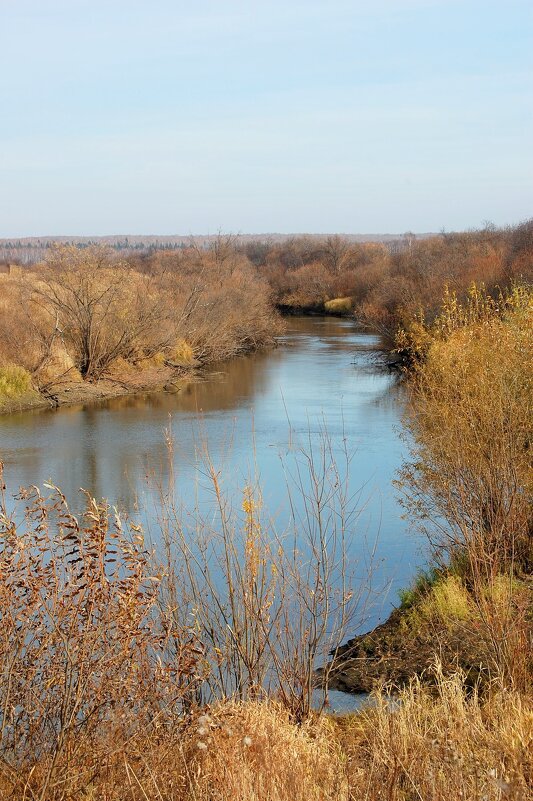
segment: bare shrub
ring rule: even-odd
[[[240,512],[232,506],[231,496],[223,489],[219,473],[205,448],[201,470],[210,483],[215,508],[206,515],[198,507],[194,511],[192,528],[184,523],[190,516],[176,504],[171,476],[169,489],[161,491],[161,520],[167,555],[167,605],[175,609],[179,619],[192,620],[206,649],[206,657],[212,668],[203,693],[207,700],[228,698],[255,699],[275,692],[298,721],[307,718],[313,705],[313,691],[319,691],[318,708],[327,704],[330,654],[336,655],[351,625],[363,625],[370,601],[372,556],[369,552],[363,577],[353,578],[348,552],[355,535],[358,497],[351,496],[348,486],[348,455],[344,453],[345,464],[340,465],[325,434],[320,444],[302,450],[286,477],[291,516],[289,528],[282,534],[264,516],[260,491],[250,486],[245,488]]]
[[[81,249],[71,246],[58,246],[53,249],[45,267],[39,271],[33,295],[53,319],[75,360],[76,366],[84,378],[93,379],[102,375],[117,358],[131,360],[142,355],[149,356],[171,344],[172,337],[164,321],[168,314],[168,309],[156,283],[152,278],[129,268],[125,263],[116,261],[106,249],[95,247]]]
[[[416,462],[405,468],[402,478],[412,499],[411,509],[431,525],[426,530],[436,548],[443,548],[446,553],[465,548],[480,569],[494,573],[514,559],[527,568],[531,563],[530,545],[531,519],[531,399],[533,392],[533,348],[530,292],[518,289],[499,302],[504,312],[494,311],[496,305],[473,288],[470,305],[462,311],[453,295],[429,335],[427,358],[419,367],[412,387],[410,428],[415,440]]]

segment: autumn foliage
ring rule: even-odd
[[[58,246],[51,249],[46,262],[2,279],[0,303],[0,369],[17,365],[30,375],[34,386],[40,388],[66,380],[95,380],[112,375],[117,365],[142,366],[152,359],[178,369],[223,359],[273,343],[279,324],[267,284],[233,248],[218,247],[208,251],[193,248],[177,253],[159,253],[141,258],[121,259],[108,249],[97,247]]]

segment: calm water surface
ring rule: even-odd
[[[407,583],[423,560],[419,542],[408,531],[391,482],[404,456],[405,446],[400,438],[403,396],[391,377],[376,364],[377,337],[357,331],[349,319],[310,317],[289,319],[287,331],[277,349],[244,357],[217,367],[205,381],[189,384],[178,394],[154,394],[112,400],[101,404],[31,412],[0,417],[0,451],[10,488],[52,480],[72,499],[81,487],[136,516],[146,516],[154,539],[158,540],[154,498],[146,476],[160,476],[167,481],[169,470],[165,432],[171,431],[174,442],[173,471],[177,495],[189,501],[198,493],[204,506],[211,502],[199,464],[200,441],[207,441],[213,463],[220,469],[228,491],[238,494],[253,475],[259,475],[265,504],[275,518],[287,514],[282,466],[309,438],[316,446],[325,427],[336,451],[341,452],[343,438],[354,455],[350,470],[351,489],[362,488],[360,497],[365,506],[359,518],[351,556],[359,558],[363,540],[378,537],[376,572],[378,581],[390,581],[390,590],[373,611],[371,624],[383,619],[397,600],[397,589]]]

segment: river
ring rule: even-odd
[[[345,446],[353,455],[349,481],[361,509],[350,555],[355,561],[361,558],[363,544],[376,541],[374,581],[387,588],[373,608],[366,627],[382,621],[398,601],[397,590],[407,585],[423,561],[419,541],[407,529],[392,481],[405,455],[405,445],[401,437],[402,390],[376,360],[379,338],[357,330],[350,320],[328,317],[294,317],[287,320],[287,330],[276,349],[255,353],[212,368],[204,380],[187,384],[177,394],[161,393],[125,397],[94,404],[18,413],[0,417],[0,453],[5,464],[8,489],[51,481],[60,486],[70,500],[78,498],[81,486],[97,497],[103,497],[132,516],[142,517],[157,545],[157,526],[153,481],[170,477],[166,437],[171,431],[173,442],[172,473],[177,495],[186,501],[199,495],[201,503],[209,503],[209,492],[202,487],[201,450],[207,442],[211,460],[220,470],[228,492],[239,494],[253,475],[262,487],[263,503],[274,517],[284,519],[287,503],[283,469],[300,447],[316,446],[326,430],[334,451],[341,455]]]

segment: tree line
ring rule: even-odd
[[[194,247],[178,252],[158,252],[138,258],[124,258],[110,249],[96,246],[55,245],[43,263],[1,277],[0,316],[0,367],[15,364],[28,371],[37,386],[59,379],[66,372],[70,378],[97,380],[121,361],[133,365],[141,365],[152,358],[172,366],[197,365],[223,359],[273,343],[280,323],[271,301],[271,291],[267,283],[243,255],[230,248],[219,247],[206,251]]]

